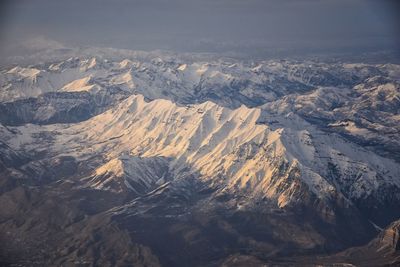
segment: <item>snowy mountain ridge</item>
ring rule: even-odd
[[[167,100],[157,100],[146,102],[141,94],[128,98],[116,107],[81,123],[69,125],[53,125],[38,127],[28,125],[14,128],[13,131],[21,132],[21,136],[14,136],[14,140],[22,140],[26,139],[27,143],[20,143],[14,148],[38,149],[37,144],[42,143],[33,136],[40,136],[47,132],[54,132],[58,133],[49,149],[57,156],[72,156],[79,160],[83,160],[94,155],[101,155],[110,161],[96,170],[96,177],[112,171],[116,177],[126,176],[130,177],[136,172],[140,172],[144,165],[139,165],[133,157],[138,157],[143,159],[158,157],[173,159],[168,165],[176,178],[187,165],[200,174],[202,179],[211,180],[214,185],[223,185],[223,190],[247,192],[254,196],[248,198],[267,197],[276,200],[281,207],[298,200],[295,193],[299,186],[304,187],[319,198],[328,199],[340,196],[350,200],[360,200],[376,194],[383,188],[390,188],[395,197],[398,193],[400,186],[400,166],[393,161],[382,158],[355,145],[350,144],[335,134],[326,135],[294,114],[281,118],[277,117],[261,118],[276,122],[271,126],[257,123],[261,115],[261,109],[243,107],[233,110],[208,102],[196,105],[179,106]],[[149,181],[154,185],[163,175],[144,175],[140,180],[149,186]],[[91,186],[102,188],[99,184],[108,183],[93,177]],[[128,159],[118,158],[126,152]],[[43,142],[44,146],[40,150],[49,145]],[[382,204],[386,196],[382,196]]]

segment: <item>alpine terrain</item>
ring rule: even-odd
[[[400,65],[355,63],[341,60],[248,60],[197,54],[180,54],[91,48],[78,52],[61,48],[33,60],[0,68],[0,265],[22,266],[400,266]]]

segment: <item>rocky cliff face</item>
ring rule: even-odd
[[[378,249],[379,251],[384,250],[388,250],[393,253],[398,253],[399,255],[400,247],[400,221],[396,221],[391,224],[379,235],[377,245],[379,245]]]
[[[384,229],[370,242],[363,246],[348,249],[335,255],[329,257],[321,258],[320,264],[337,264],[341,263],[352,264],[356,266],[398,266],[400,263],[399,236],[399,221],[397,220]],[[305,263],[308,260],[303,259]]]

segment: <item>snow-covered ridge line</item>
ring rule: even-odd
[[[35,97],[43,93],[53,91],[62,91],[66,85],[91,76],[91,82],[103,90],[112,87],[117,87],[132,93],[140,93],[149,98],[166,98],[185,103],[212,100],[229,107],[237,107],[243,104],[250,106],[257,106],[266,102],[277,100],[283,95],[308,92],[314,87],[323,86],[353,86],[366,79],[377,75],[386,76],[396,80],[400,79],[400,69],[398,65],[339,64],[327,64],[310,61],[305,62],[273,61],[246,62],[238,60],[193,61],[176,58],[154,56],[149,58],[133,57],[116,61],[94,57],[72,57],[68,59],[24,68],[18,66],[11,69],[5,69],[0,74],[0,101],[11,100],[28,97]],[[231,96],[232,92],[236,93],[237,97]]]
[[[116,178],[123,176],[129,181],[140,181],[148,186],[157,183],[163,175],[150,176],[141,178],[131,175],[136,172],[134,166],[141,166],[142,162],[141,158],[167,158],[171,159],[167,164],[172,177],[179,177],[189,172],[199,175],[198,179],[208,181],[222,189],[221,193],[226,192],[246,193],[253,200],[265,197],[273,200],[282,207],[296,201],[304,191],[326,200],[340,196],[351,201],[365,198],[375,194],[384,188],[390,188],[395,192],[399,190],[400,166],[394,162],[376,155],[342,139],[338,135],[324,133],[292,113],[284,117],[271,114],[262,114],[260,109],[242,106],[236,109],[225,108],[209,101],[199,104],[180,106],[169,100],[159,99],[146,102],[144,95],[132,95],[115,107],[86,121],[77,124],[40,126],[29,125],[12,128],[21,134],[10,137],[9,143],[16,142],[17,147],[36,150],[49,149],[56,155],[72,156],[82,161],[98,154],[106,158],[105,165],[98,168],[90,179],[94,187],[106,189],[104,185],[109,183],[113,172]],[[36,139],[40,132],[56,132],[55,139],[51,146]],[[265,116],[262,120],[268,124],[259,124],[260,116]],[[121,160],[121,155],[126,155],[129,160]]]

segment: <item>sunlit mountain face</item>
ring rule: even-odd
[[[174,1],[95,1],[59,3],[42,0],[35,2],[4,3],[0,68],[0,266],[399,266],[400,260],[400,67],[394,2],[323,1],[251,1],[247,4],[225,0],[216,2]],[[38,13],[53,23],[44,24]],[[65,17],[73,11],[75,20]]]

